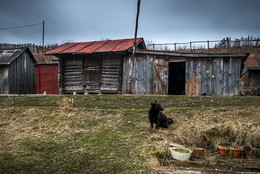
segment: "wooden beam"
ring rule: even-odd
[[[166,56],[179,57],[194,58],[232,58],[243,58],[248,56],[248,54],[228,54],[222,53],[224,54],[218,53],[215,54],[211,53],[212,54],[206,53],[184,53],[174,52],[164,51],[146,50],[141,50],[139,49],[135,51],[137,52],[135,53],[140,54],[153,55]]]

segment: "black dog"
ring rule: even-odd
[[[173,123],[173,120],[170,118],[166,118],[168,117],[161,112],[163,109],[160,104],[155,101],[155,103],[151,103],[151,106],[148,112],[149,114],[148,116],[150,121],[151,127],[152,129],[153,127],[153,123],[157,124],[156,125],[156,129],[158,129],[160,127],[168,128],[168,124],[169,125]]]

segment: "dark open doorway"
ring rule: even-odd
[[[170,95],[185,95],[185,62],[169,62],[169,76],[168,93]]]

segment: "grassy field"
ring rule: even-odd
[[[127,95],[110,95],[44,96],[10,96],[2,95],[0,101],[0,173],[152,173],[162,166],[175,166],[171,161],[168,148],[170,143],[178,143],[190,148],[195,147],[205,147],[208,153],[218,158],[216,153],[217,145],[230,145],[239,146],[246,145],[248,149],[243,158],[259,160],[260,154],[260,97],[203,97],[169,96]],[[165,108],[163,112],[174,120],[174,124],[167,129],[151,130],[147,115],[150,105],[155,99]]]

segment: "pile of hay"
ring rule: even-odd
[[[248,152],[249,155],[252,155],[257,157],[260,156],[259,152],[260,148],[260,108],[253,107],[245,110],[242,108],[237,109],[235,108],[220,109],[211,109],[202,111],[200,110],[193,110],[188,113],[184,114],[178,113],[173,115],[176,121],[174,130],[172,131],[173,141],[179,143],[188,147],[203,147],[213,151],[215,151],[219,145],[227,145],[235,147],[245,146],[250,149]]]

